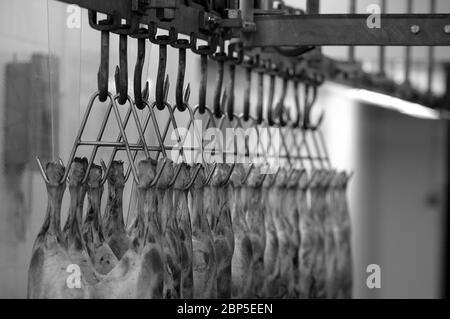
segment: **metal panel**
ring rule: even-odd
[[[151,22],[156,22],[158,27],[164,29],[168,30],[173,26],[179,33],[187,35],[194,33],[201,39],[207,39],[209,31],[202,28],[204,23],[203,19],[208,19],[208,17],[218,20],[222,17],[217,12],[205,12],[204,8],[196,3],[192,2],[190,6],[186,6],[183,1],[177,0],[174,16],[171,21],[161,21],[159,18],[155,9],[150,7],[144,7],[139,11],[133,10],[136,2],[127,0],[117,0],[113,1],[103,0],[57,0],[66,3],[79,5],[80,7],[93,10],[101,13],[120,16],[123,19],[130,20],[132,16],[139,17],[139,23],[148,25]]]
[[[254,33],[244,34],[245,46],[250,47],[283,46],[295,46],[306,45],[310,46],[329,45],[410,46],[450,45],[450,35],[444,31],[445,26],[450,25],[450,14],[416,14],[412,15],[398,14],[381,14],[381,28],[369,29],[366,23],[369,15],[365,14],[321,14],[319,15],[283,15],[279,16],[269,15],[256,15],[254,19],[257,27]],[[418,30],[414,27],[419,26],[419,31],[415,34],[412,29]]]

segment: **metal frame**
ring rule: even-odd
[[[369,15],[361,14],[326,14],[282,15],[259,14],[254,16],[256,27],[255,32],[243,33],[244,47],[257,47],[296,46],[320,46],[324,45],[333,46],[337,45],[350,46],[445,46],[450,45],[450,14],[380,14],[381,28],[368,28],[367,21]]]

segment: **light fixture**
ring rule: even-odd
[[[418,118],[425,119],[437,120],[441,118],[439,112],[430,108],[424,106],[420,104],[414,103],[384,94],[364,89],[349,89],[348,94],[349,98],[368,103],[376,105],[389,109],[397,111],[404,114]]]

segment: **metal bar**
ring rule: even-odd
[[[405,58],[404,73],[404,83],[408,85],[410,84],[410,77],[411,57],[411,47],[407,46],[405,49]],[[412,13],[413,9],[413,0],[407,0],[407,10],[408,14]]]
[[[157,15],[157,10],[148,6],[139,8],[137,11],[134,4],[138,1],[120,0],[109,1],[101,0],[58,0],[58,1],[71,4],[75,4],[83,8],[90,9],[102,13],[116,16],[129,21],[132,17],[138,19],[139,23],[147,25],[151,22],[157,22],[158,27],[167,30],[173,27],[180,33],[187,35],[194,33],[201,39],[206,40],[211,33],[211,30],[207,30],[204,25],[203,20],[207,21],[209,17],[217,20],[221,18],[219,14],[212,11],[208,12],[200,5],[192,1],[189,6],[185,5],[185,1],[177,0],[175,6],[172,18],[168,20],[162,20]]]
[[[349,61],[353,63],[354,61],[355,63],[355,48],[356,47],[353,46],[349,47]],[[349,10],[350,14],[355,14],[356,12],[356,0],[350,0],[350,8]]]
[[[431,46],[431,47],[428,48],[428,60],[427,81],[427,94],[431,95],[432,93],[433,80],[434,72],[435,49],[435,48]],[[435,14],[436,10],[436,0],[431,0],[430,7],[430,12]]]
[[[320,8],[320,0],[307,0],[306,6],[306,10],[307,14],[319,14]],[[315,53],[321,54],[322,50],[322,48],[321,47],[317,47],[312,50],[316,52]]]
[[[385,65],[386,51],[385,46],[381,45],[379,49],[379,73],[381,76],[385,76]],[[383,15],[386,11],[386,0],[381,0],[381,12]],[[385,27],[383,19],[379,20],[382,21],[383,21],[383,28]]]
[[[365,14],[325,14],[303,15],[270,15],[260,14],[255,16],[256,32],[243,34],[244,46],[249,47],[298,46],[343,45],[390,46],[445,46],[450,45],[450,34],[444,33],[444,27],[450,24],[450,14],[381,14],[382,28],[371,29],[367,27],[366,21],[369,15]],[[413,32],[413,26],[419,26],[419,32]]]
[[[243,153],[235,151],[220,151],[213,149],[206,149],[201,147],[191,146],[186,146],[166,145],[163,147],[167,150],[201,151],[208,153],[214,153],[212,152],[228,155],[234,155],[249,156],[262,155],[258,153],[248,152],[243,152]],[[117,150],[126,150],[126,145],[121,142],[112,142],[90,141],[83,141],[78,144],[81,146],[87,146],[110,147],[117,148]],[[275,157],[295,159],[304,159],[323,160],[327,160],[327,158],[323,156],[310,156],[288,155],[267,155],[270,157]],[[129,144],[129,150],[142,150],[142,144]],[[149,145],[147,147],[149,151],[161,151],[161,147],[156,145]]]
[[[320,1],[318,0],[307,0],[306,9],[307,13],[310,14],[318,14],[319,12],[320,5]]]

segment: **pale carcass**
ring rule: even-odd
[[[287,206],[288,204],[286,187],[289,176],[287,170],[282,167],[276,177],[275,185],[273,187],[271,200],[274,200],[276,203],[273,217],[278,240],[279,248],[278,250],[279,270],[280,275],[278,285],[278,291],[274,297],[279,298],[291,298],[294,294],[294,278],[293,259],[291,246],[288,213],[291,207]]]
[[[125,227],[123,216],[123,192],[125,184],[125,179],[123,169],[123,162],[119,161],[113,161],[107,177],[108,185],[108,198],[105,211],[103,217],[103,231],[106,241],[114,253],[116,257],[120,260],[128,249],[130,245],[130,239],[127,234]]]
[[[169,186],[169,182],[173,179],[174,171],[173,161],[167,160],[155,188],[156,196],[156,210],[161,219],[162,233],[163,262],[164,264],[164,298],[168,299],[179,298],[181,279],[181,257],[180,230],[178,226],[178,222],[173,205],[173,189]],[[163,166],[164,160],[158,161],[158,172]]]
[[[253,269],[252,286],[252,297],[258,298],[262,298],[264,294],[265,273],[264,268],[264,257],[266,242],[266,236],[265,221],[264,217],[266,208],[263,202],[263,191],[262,184],[265,176],[261,174],[259,165],[254,167],[252,168],[244,186],[242,189],[243,195],[245,217],[249,230],[249,235],[252,245],[252,265]]]
[[[280,265],[278,257],[279,251],[279,242],[274,219],[275,211],[278,204],[277,200],[276,191],[273,187],[273,185],[275,178],[275,174],[268,174],[264,179],[262,191],[262,204],[265,208],[264,213],[264,222],[266,239],[264,253],[264,269],[265,277],[264,298],[272,298],[277,295],[280,275]]]
[[[350,176],[343,172],[338,175],[338,176],[335,188],[335,193],[337,205],[337,232],[336,230],[337,259],[338,287],[337,298],[344,298],[348,299],[352,297],[353,279],[353,267],[351,241],[351,223],[347,199],[347,187]]]
[[[214,241],[209,223],[206,216],[203,205],[204,183],[205,176],[203,166],[190,190],[191,197],[190,200],[190,207],[192,227],[193,262],[194,296],[194,298],[216,298],[217,294],[217,272],[216,255]]]
[[[205,193],[204,210],[210,224],[214,241],[216,255],[217,275],[217,297],[222,299],[227,298],[231,298],[231,274],[232,268],[231,264],[234,248],[234,237],[231,219],[229,196],[229,187],[226,180],[230,168],[227,164],[221,163],[217,167],[210,181],[210,185],[205,187],[209,190]]]
[[[194,289],[193,284],[193,257],[192,234],[191,222],[188,204],[188,192],[185,188],[189,181],[190,167],[184,163],[176,164],[181,166],[179,174],[173,186],[173,205],[178,226],[179,232],[178,231],[181,253],[181,272],[179,298],[183,299],[188,299],[193,298]]]
[[[63,237],[65,241],[66,248],[72,263],[80,267],[82,276],[90,286],[97,283],[99,279],[94,266],[89,255],[87,248],[81,234],[81,223],[84,201],[87,189],[83,180],[85,176],[88,164],[87,158],[75,158],[71,166],[67,181],[70,195],[70,203],[68,216],[63,231]]]
[[[326,298],[326,266],[325,239],[324,220],[326,213],[326,190],[324,186],[324,171],[314,171],[312,175],[312,179],[309,186],[311,199],[311,211],[312,223],[310,226],[312,234],[314,238],[313,251],[312,278],[313,282],[309,297],[312,298]]]
[[[92,165],[89,174],[87,182],[88,206],[86,216],[82,228],[82,236],[86,245],[87,251],[93,263],[95,270],[104,275],[110,272],[119,260],[117,258],[109,246],[105,241],[102,228],[101,209],[101,200],[104,188],[101,183],[102,177],[102,168],[97,165]]]
[[[58,163],[52,162],[46,165],[45,171],[50,183],[46,184],[48,196],[48,200],[46,216],[42,227],[35,241],[32,252],[28,275],[28,289],[27,294],[28,298],[87,298],[90,294],[85,279],[80,277],[80,282],[81,286],[77,288],[69,286],[67,280],[70,274],[67,270],[72,263],[66,248],[61,231],[60,219],[62,198],[66,187],[65,183],[59,184],[64,174],[64,167]]]
[[[243,180],[245,176],[245,171],[242,164],[236,164],[231,176],[232,190],[230,194],[232,221],[234,236],[234,243],[235,245],[232,260],[232,298],[248,298],[252,297],[253,267],[252,269],[253,253],[252,244],[249,235],[249,231],[244,213],[244,199],[242,194]]]
[[[290,269],[292,276],[292,284],[290,288],[289,298],[298,298],[299,296],[300,285],[299,270],[299,252],[300,242],[299,219],[299,210],[297,204],[297,192],[299,181],[303,172],[302,170],[294,169],[288,178],[286,185],[283,209],[282,210],[286,217],[285,227],[289,238],[289,255],[292,265]]]
[[[155,299],[162,298],[163,294],[163,280],[164,274],[163,263],[162,240],[161,222],[156,210],[156,195],[154,190],[150,185],[156,175],[154,161],[150,159],[138,162],[138,171],[139,183],[136,187],[137,191],[137,213],[136,218],[131,226],[130,234],[129,245],[116,265],[93,289],[93,298],[124,298]],[[115,181],[124,179],[123,170],[116,167],[116,171],[109,173],[114,175]],[[116,219],[120,221],[120,217]]]
[[[298,250],[299,260],[299,265],[298,269],[299,275],[299,298],[304,299],[309,298],[312,288],[313,283],[312,280],[312,273],[314,258],[314,249],[315,241],[313,212],[309,207],[308,202],[308,198],[309,178],[307,173],[304,171],[299,180],[296,198],[296,204],[299,214],[299,221],[300,245]]]

